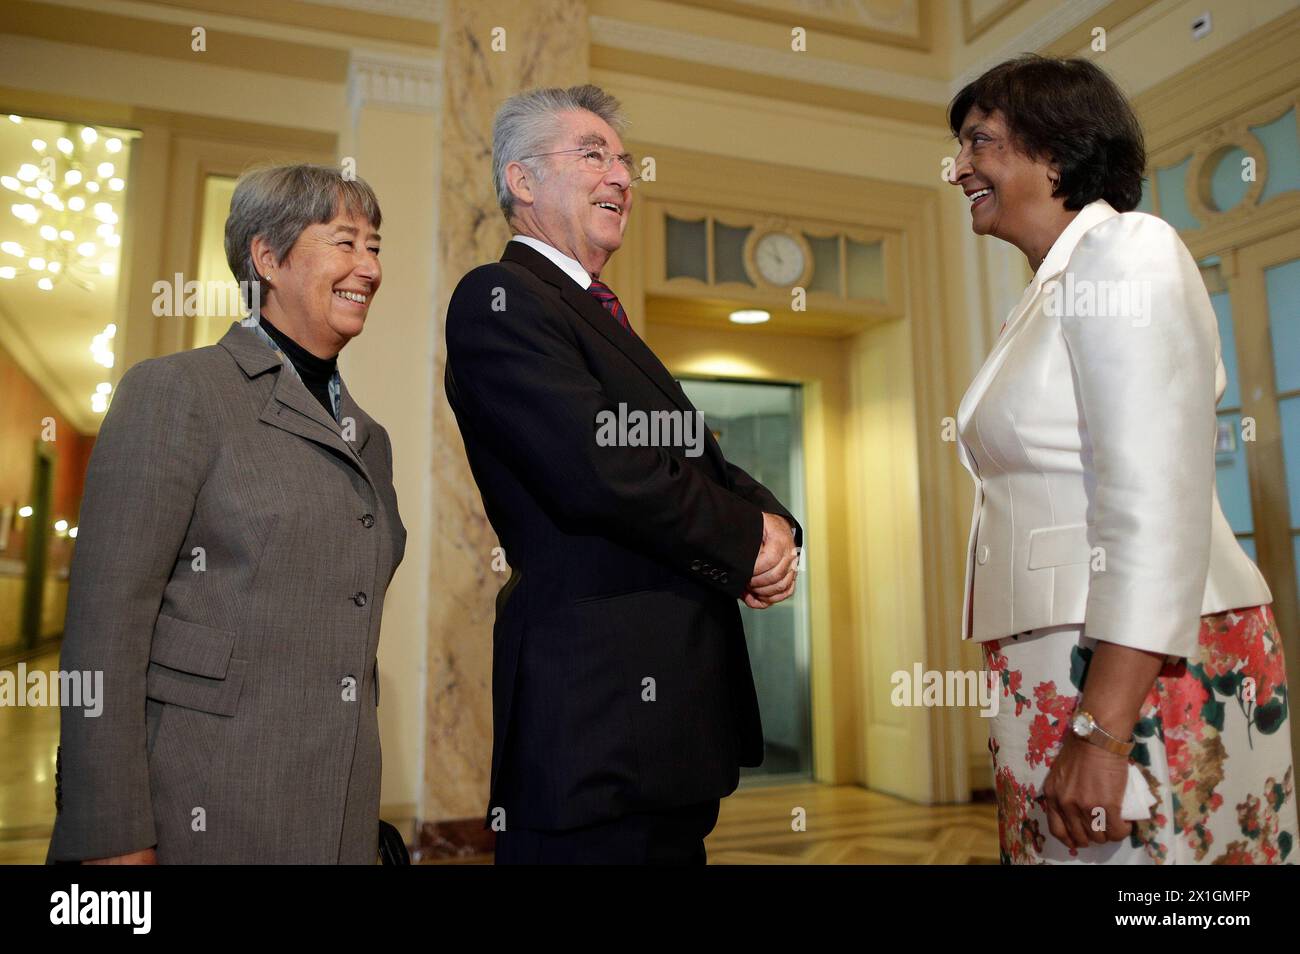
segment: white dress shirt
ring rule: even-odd
[[[568,256],[546,243],[533,237],[516,234],[512,236],[511,241],[519,242],[537,251],[546,257],[568,275],[584,289],[588,289],[592,283],[592,278],[578,261]]]

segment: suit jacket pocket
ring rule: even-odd
[[[1028,570],[1061,566],[1088,563],[1091,557],[1091,549],[1089,545],[1087,523],[1054,527],[1040,528],[1030,532],[1028,546]]]
[[[234,716],[243,681],[245,661],[231,658],[235,638],[232,632],[160,615],[151,645],[146,694],[148,698],[224,716]]]
[[[693,593],[698,596],[709,596],[708,591],[702,591],[699,584],[692,580],[678,578],[653,587],[609,593],[599,593],[574,599],[572,605],[577,606],[608,603],[631,598],[663,593]]]

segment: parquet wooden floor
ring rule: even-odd
[[[996,806],[989,804],[925,806],[854,786],[832,786],[811,784],[747,789],[723,800],[718,823],[706,842],[710,864],[997,864],[998,858]],[[796,809],[801,809],[806,830],[793,830]]]
[[[935,806],[916,805],[902,799],[853,786],[806,784],[747,788],[722,801],[718,824],[705,842],[710,865],[830,865],[834,864],[943,865],[998,864],[997,807],[989,803]],[[422,864],[491,864],[491,855],[481,854],[452,858],[427,858]],[[798,832],[792,827],[795,809],[801,809],[806,829]]]

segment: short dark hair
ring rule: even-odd
[[[1060,167],[1060,180],[1053,194],[1064,198],[1065,209],[1077,210],[1100,197],[1120,212],[1131,211],[1140,202],[1146,159],[1142,130],[1128,101],[1111,78],[1092,62],[1079,58],[1059,58],[1025,54],[993,67],[961,90],[948,107],[948,122],[955,137],[973,106],[987,113],[1001,112],[1016,143],[1029,156],[1048,159]]]

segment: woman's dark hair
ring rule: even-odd
[[[1026,154],[1057,163],[1061,178],[1053,194],[1064,198],[1065,209],[1077,210],[1100,197],[1120,212],[1132,210],[1140,202],[1146,161],[1142,130],[1125,96],[1107,74],[1091,62],[1077,58],[1052,58],[1026,54],[997,65],[963,88],[948,106],[948,121],[954,136],[958,135],[970,109],[1001,113],[1015,142]]]

